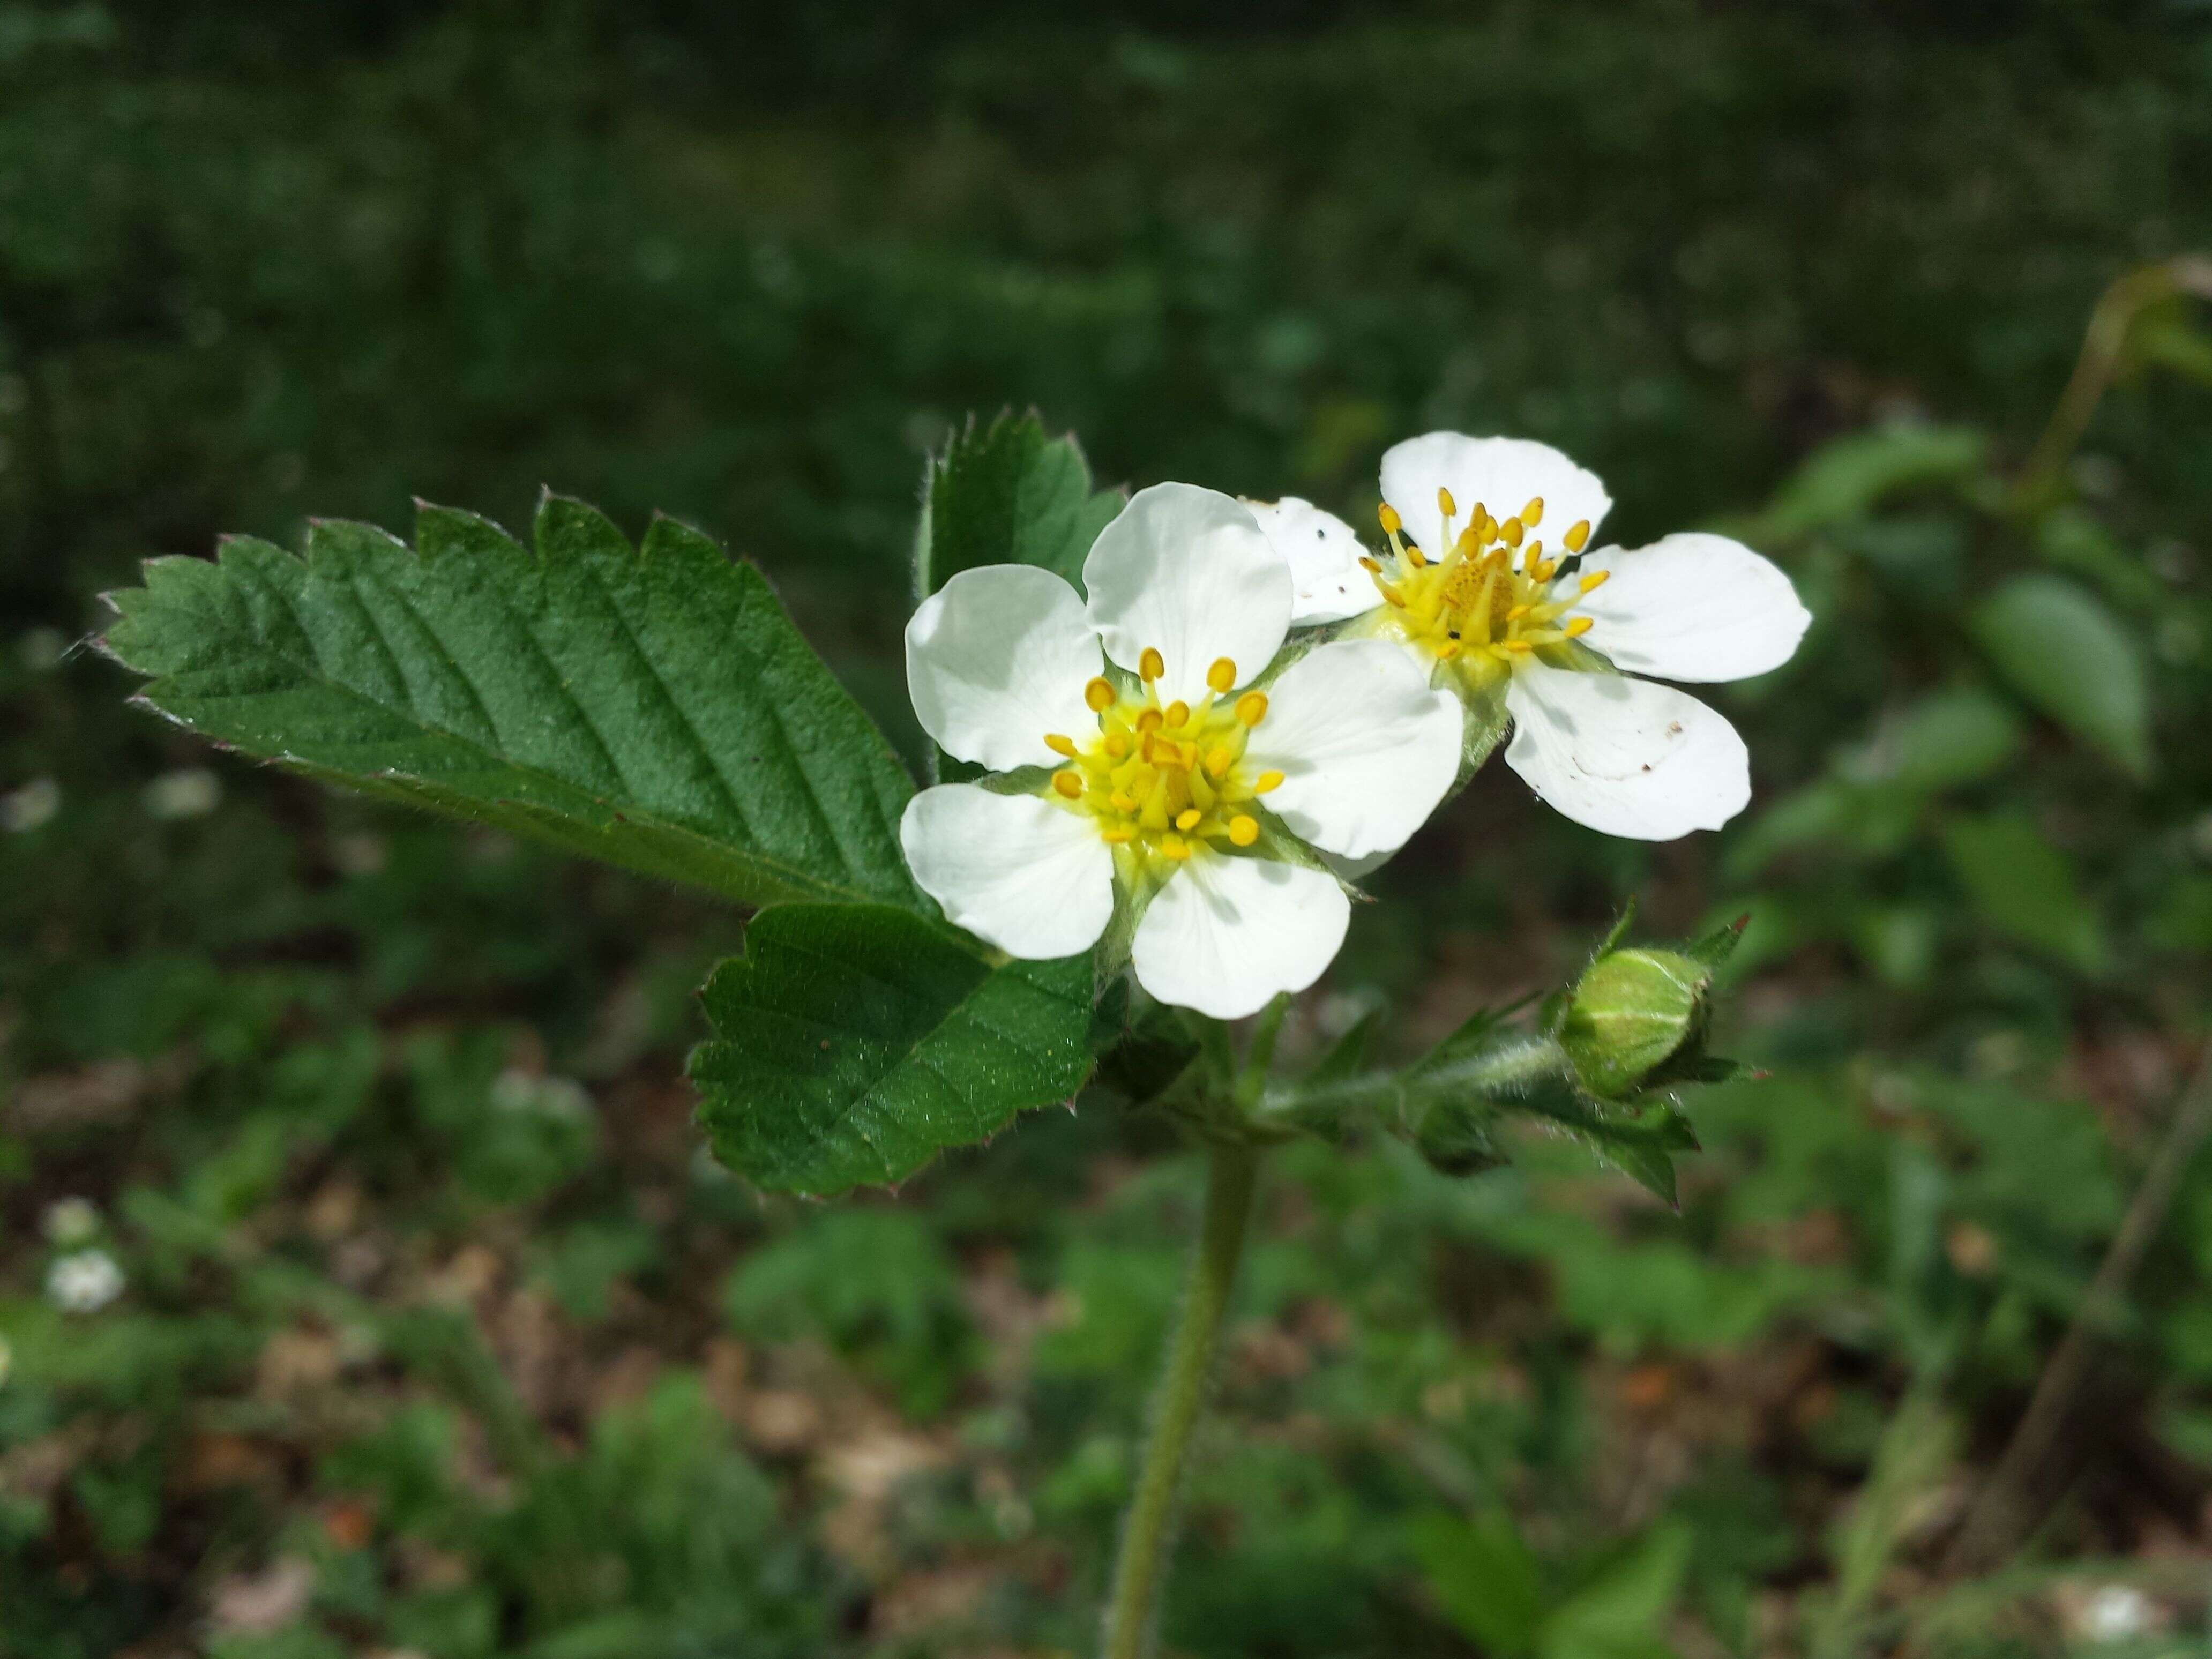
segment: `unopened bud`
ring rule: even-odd
[[[1590,965],[1571,991],[1559,1039],[1587,1088],[1599,1096],[1620,1099],[1632,1094],[1654,1072],[1701,1034],[1706,1019],[1711,968],[1690,956],[1663,949],[1634,948],[1608,951]]]

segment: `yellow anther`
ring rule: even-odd
[[[1386,501],[1381,505],[1378,510],[1378,519],[1385,535],[1395,536],[1402,529],[1402,520],[1397,512]]]
[[[1163,712],[1159,709],[1148,708],[1139,713],[1136,720],[1136,728],[1139,734],[1148,734],[1158,731],[1162,726],[1164,718]]]
[[[1579,582],[1579,589],[1582,593],[1588,594],[1607,581],[1612,573],[1608,570],[1599,570],[1582,574]]]
[[[1540,539],[1529,543],[1525,551],[1525,562],[1528,568],[1532,568],[1542,560],[1543,544]]]
[[[1382,568],[1380,562],[1370,556],[1361,555],[1357,562],[1371,574],[1379,574]]]
[[[1233,687],[1237,679],[1237,669],[1233,659],[1224,657],[1216,659],[1207,671],[1206,683],[1216,694],[1225,694]]]
[[[1418,546],[1409,544],[1406,550],[1407,558],[1413,568],[1418,569],[1427,568],[1429,562]]]
[[[1437,493],[1437,500],[1440,511],[1447,521],[1456,515],[1456,509],[1453,496],[1448,488],[1440,487]]]
[[[1258,794],[1267,793],[1279,787],[1285,781],[1285,773],[1276,769],[1270,769],[1261,773],[1254,784],[1255,793]]]
[[[1072,800],[1079,799],[1084,793],[1084,781],[1079,774],[1070,771],[1062,771],[1054,775],[1053,786],[1056,792],[1065,798]]]
[[[1176,817],[1175,823],[1177,829],[1186,833],[1195,829],[1204,816],[1196,807],[1185,810]]]
[[[1125,791],[1117,790],[1109,798],[1109,803],[1116,811],[1125,814],[1135,812],[1140,804],[1135,797]]]
[[[1067,757],[1074,757],[1078,752],[1076,745],[1072,738],[1063,734],[1049,733],[1043,738],[1048,747],[1055,752]]]
[[[1247,693],[1237,701],[1234,710],[1237,720],[1246,727],[1256,727],[1265,718],[1268,707],[1268,699],[1265,694],[1256,690]]]
[[[1541,582],[1549,580],[1556,572],[1556,564],[1547,561],[1536,561],[1527,568],[1526,574],[1531,580]]]
[[[1498,527],[1498,538],[1501,540],[1509,547],[1519,548],[1524,533],[1523,523],[1517,518],[1510,518]]]
[[[1480,545],[1486,545],[1497,538],[1498,522],[1489,515],[1486,507],[1478,502],[1471,526]]]
[[[1590,629],[1594,625],[1594,619],[1589,617],[1577,617],[1570,619],[1564,624],[1564,632],[1570,638],[1578,637]]]
[[[1164,672],[1164,662],[1161,653],[1155,647],[1146,647],[1141,653],[1139,671],[1141,680],[1148,684],[1161,678]]]
[[[1241,847],[1252,846],[1258,838],[1260,828],[1256,819],[1246,815],[1239,815],[1231,820],[1229,826],[1229,836],[1233,844]]]
[[[1586,544],[1590,533],[1590,526],[1588,520],[1578,520],[1565,533],[1562,539],[1570,552],[1579,553]]]
[[[1461,641],[1450,638],[1436,649],[1435,655],[1439,661],[1450,661],[1462,652],[1463,645]]]
[[[1208,775],[1215,778],[1223,777],[1232,763],[1235,757],[1226,745],[1214,747],[1205,756],[1204,769]]]
[[[1164,712],[1164,725],[1170,729],[1179,728],[1188,724],[1191,712],[1188,702],[1178,700],[1169,705]]]
[[[1384,586],[1382,591],[1385,599],[1393,605],[1401,609],[1406,608],[1407,602],[1402,595],[1393,588]]]
[[[1108,757],[1118,761],[1126,758],[1130,751],[1130,744],[1127,736],[1119,732],[1108,733],[1103,741],[1103,746]]]
[[[1097,713],[1102,713],[1118,701],[1118,694],[1111,683],[1102,676],[1088,681],[1085,690],[1085,700],[1088,708]]]
[[[1519,619],[1528,614],[1532,608],[1528,604],[1522,603],[1511,606],[1506,612],[1504,620],[1510,623]]]
[[[1135,838],[1135,830],[1127,826],[1115,826],[1101,830],[1102,839],[1109,844],[1127,844]]]
[[[1179,835],[1169,834],[1162,837],[1158,849],[1164,856],[1175,860],[1186,860],[1190,856],[1191,848]]]
[[[1498,642],[1498,648],[1506,651],[1519,653],[1526,653],[1531,652],[1534,647],[1532,642],[1527,640],[1516,638]]]
[[[1525,526],[1534,527],[1540,522],[1544,508],[1544,500],[1540,496],[1530,499],[1522,509],[1519,516]]]

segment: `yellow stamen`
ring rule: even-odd
[[[1084,781],[1079,774],[1070,771],[1064,771],[1055,774],[1052,785],[1056,792],[1065,798],[1072,800],[1079,799],[1084,793]]]
[[[1231,658],[1224,657],[1215,660],[1207,672],[1206,681],[1210,688],[1218,694],[1224,694],[1231,689],[1237,679],[1236,665]]]
[[[1392,605],[1402,609],[1407,607],[1407,602],[1402,595],[1394,588],[1386,586],[1382,587],[1383,596]]]
[[[1594,625],[1594,619],[1588,617],[1577,617],[1569,619],[1564,625],[1564,632],[1570,638],[1578,637],[1590,629]]]
[[[1179,728],[1188,724],[1190,715],[1190,708],[1187,702],[1178,700],[1169,705],[1164,713],[1164,724],[1170,728]]]
[[[1385,502],[1378,508],[1378,517],[1382,528],[1386,535],[1395,536],[1402,529],[1402,521],[1399,514],[1391,506]]]
[[[1233,762],[1234,757],[1227,746],[1217,746],[1208,752],[1205,758],[1205,770],[1210,775],[1217,779],[1224,776]]]
[[[1440,487],[1437,493],[1437,499],[1439,508],[1444,519],[1448,520],[1456,516],[1456,509],[1453,496],[1448,488]]]
[[[1600,570],[1585,574],[1580,578],[1579,587],[1582,594],[1588,594],[1607,581],[1612,573],[1608,570]]]
[[[1101,830],[1102,839],[1109,844],[1118,845],[1130,843],[1135,837],[1135,830],[1129,827],[1117,825]]]
[[[1261,774],[1254,786],[1255,794],[1265,794],[1279,787],[1285,781],[1285,773],[1276,769],[1269,769]]]
[[[1170,834],[1163,836],[1159,845],[1159,851],[1166,857],[1175,860],[1187,860],[1191,854],[1191,848],[1180,836]]]
[[[1136,728],[1140,734],[1147,734],[1158,731],[1163,724],[1164,717],[1161,710],[1148,708],[1141,711],[1137,717]]]
[[[1161,653],[1156,647],[1146,647],[1141,653],[1139,665],[1139,676],[1144,682],[1148,684],[1161,678],[1164,672],[1164,661]]]
[[[1103,746],[1108,756],[1117,761],[1127,757],[1130,750],[1129,740],[1125,734],[1116,732],[1107,734],[1103,741]]]
[[[1194,807],[1184,811],[1176,817],[1175,821],[1177,830],[1186,832],[1195,830],[1204,815]]]
[[[1233,844],[1241,847],[1249,847],[1258,839],[1260,827],[1256,820],[1249,816],[1240,815],[1232,819],[1229,826],[1229,836]]]
[[[1382,568],[1380,562],[1370,556],[1361,555],[1358,562],[1371,574],[1379,574]]]
[[[1532,608],[1528,603],[1516,604],[1507,611],[1504,620],[1509,623],[1518,620],[1528,614]]]
[[[1510,547],[1520,547],[1524,533],[1522,522],[1517,518],[1510,518],[1498,527],[1498,538]]]
[[[1117,702],[1117,694],[1112,684],[1102,676],[1088,681],[1085,691],[1085,700],[1088,708],[1097,713],[1102,713]]]
[[[1076,745],[1072,738],[1063,734],[1048,733],[1044,740],[1048,748],[1057,753],[1067,757],[1074,757],[1078,752]]]
[[[1524,653],[1533,651],[1534,646],[1528,640],[1517,638],[1498,642],[1498,649],[1521,653]]]
[[[1523,524],[1529,527],[1535,527],[1540,521],[1544,507],[1544,501],[1540,496],[1533,498],[1525,505],[1519,516]]]
[[[1565,532],[1562,539],[1564,544],[1571,552],[1579,553],[1586,544],[1590,532],[1590,526],[1588,520],[1579,520]]]
[[[1437,648],[1435,654],[1439,661],[1449,661],[1460,655],[1463,648],[1463,642],[1455,639],[1448,639],[1443,644]]]
[[[1246,727],[1256,727],[1265,718],[1268,707],[1268,700],[1265,693],[1252,690],[1241,697],[1235,706],[1235,714],[1237,720]]]

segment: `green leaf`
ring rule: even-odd
[[[1991,926],[2021,942],[2090,974],[2101,973],[2110,962],[2103,921],[2082,895],[2070,861],[2024,818],[2002,815],[1954,820],[1945,830],[1945,849],[1977,912]]]
[[[1640,1659],[1672,1653],[1662,1637],[1661,1625],[1679,1599],[1689,1559],[1691,1539],[1687,1527],[1677,1523],[1657,1526],[1634,1550],[1557,1607],[1544,1622],[1540,1638],[1542,1659]]]
[[[2152,769],[2148,677],[2134,638],[2099,599],[2064,577],[2035,574],[2015,577],[1984,602],[1968,618],[1968,629],[2006,684],[2032,705],[2101,752],[2136,779],[2147,778]]]
[[[1767,538],[1790,538],[1863,515],[1888,497],[1905,489],[1958,483],[1980,470],[1986,454],[1986,439],[1971,429],[1899,423],[1842,438],[1817,451],[1783,488],[1760,522],[1759,533]]]
[[[1125,503],[1122,491],[1093,489],[1089,466],[1073,437],[1049,438],[1035,412],[1015,417],[1009,411],[979,431],[974,422],[927,465],[915,559],[917,599],[928,597],[961,570],[992,564],[1022,563],[1052,570],[1082,592],[1081,568],[1094,540]]]
[[[592,507],[550,495],[538,511],[534,554],[483,519],[426,506],[417,516],[416,550],[371,526],[332,521],[312,526],[304,559],[256,539],[228,539],[218,562],[173,556],[148,562],[144,586],[111,596],[121,615],[103,643],[118,662],[154,678],[138,700],[203,737],[320,779],[513,830],[656,877],[692,883],[748,905],[792,898],[881,900],[927,911],[900,854],[896,823],[914,786],[881,735],[799,635],[763,577],[691,528],[659,518],[638,550]]]
[[[1072,1098],[1091,1070],[1091,968],[1087,957],[992,967],[943,929],[888,906],[799,904],[767,909],[748,928],[746,956],[720,963],[701,994],[714,1036],[693,1052],[689,1072],[702,1098],[701,1119],[720,1159],[763,1187],[817,1195],[905,1179],[945,1148],[988,1139],[1023,1110]]]
[[[1440,1606],[1459,1631],[1501,1659],[1517,1659],[1534,1654],[1542,1616],[1542,1585],[1538,1564],[1509,1513],[1493,1509],[1465,1519],[1437,1510],[1419,1516],[1407,1524],[1407,1542]]]

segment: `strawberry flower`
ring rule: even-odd
[[[1656,682],[1720,683],[1767,672],[1790,659],[1811,619],[1786,575],[1764,556],[1723,536],[1678,532],[1637,551],[1589,545],[1612,501],[1598,477],[1541,442],[1436,432],[1394,446],[1382,459],[1384,556],[1369,555],[1343,521],[1294,498],[1255,508],[1292,572],[1297,624],[1343,623],[1342,636],[1394,640],[1470,707],[1474,730],[1514,728],[1505,762],[1552,807],[1581,823],[1622,837],[1662,841],[1725,823],[1749,800],[1747,750],[1729,721],[1692,696]]]
[[[1307,848],[1354,858],[1395,849],[1427,817],[1451,784],[1460,750],[1461,712],[1401,648],[1381,639],[1327,642],[1267,678],[1293,620],[1291,572],[1247,507],[1208,489],[1169,483],[1139,492],[1097,539],[1083,570],[1087,601],[1058,575],[1030,566],[991,566],[958,573],[919,608],[905,632],[909,690],[920,723],[944,750],[997,775],[925,789],[906,808],[901,842],[916,879],[955,922],[1015,957],[1051,960],[1091,949],[1117,915],[1135,918],[1128,958],[1140,984],[1158,999],[1221,1018],[1241,1017],[1316,980],[1341,945],[1350,912],[1343,887]]]

